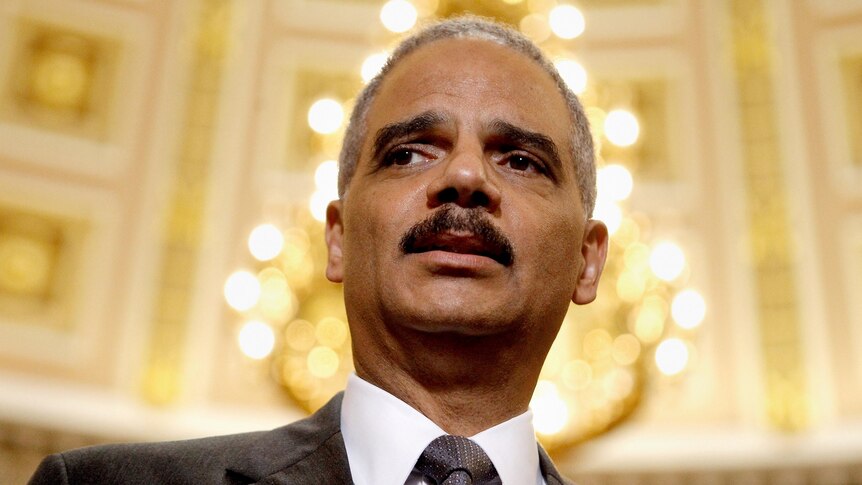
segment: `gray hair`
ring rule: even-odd
[[[422,46],[442,39],[457,38],[487,40],[510,48],[525,55],[534,61],[553,78],[565,100],[571,117],[572,157],[576,165],[576,175],[582,203],[587,217],[591,217],[596,200],[596,170],[593,143],[584,109],[577,97],[567,85],[551,62],[534,43],[518,31],[495,21],[475,16],[464,16],[437,22],[428,26],[401,42],[387,61],[383,68],[365,87],[359,95],[347,127],[339,159],[338,193],[343,199],[349,183],[355,173],[363,142],[367,134],[367,115],[385,77],[399,61]]]

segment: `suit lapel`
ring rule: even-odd
[[[539,445],[539,459],[541,472],[547,484],[548,485],[565,485],[571,483],[563,479],[555,467],[552,461],[543,448]]]
[[[346,484],[352,484],[352,481],[343,440],[340,432],[331,437],[310,454],[298,462],[266,477],[259,482],[260,485],[289,485]]]
[[[339,393],[322,408],[310,417],[289,425],[262,434],[253,446],[249,447],[235,463],[227,467],[227,477],[234,483],[253,484],[267,484],[316,485],[321,483],[334,484],[348,484],[352,483],[346,451],[340,429],[341,405],[343,394]]]

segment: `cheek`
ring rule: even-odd
[[[404,227],[408,219],[406,208],[411,205],[401,202],[396,202],[398,198],[381,190],[367,190],[350,194],[349,204],[345,219],[345,259],[346,267],[351,274],[355,271],[369,272],[380,267],[385,260],[397,255],[401,236],[409,226]]]
[[[359,204],[358,210],[353,211],[352,216],[345,220],[345,259],[347,268],[360,269],[367,266],[373,266],[378,258],[378,252],[384,245],[383,241],[388,230],[384,225],[387,218],[364,204]]]
[[[523,234],[534,234],[525,243],[524,249],[530,252],[531,259],[536,258],[530,264],[541,271],[540,277],[552,276],[558,280],[575,280],[577,272],[582,264],[580,253],[582,227],[573,221],[570,216],[545,212],[547,216],[533,222],[526,227],[520,228]]]

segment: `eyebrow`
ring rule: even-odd
[[[490,123],[491,132],[498,136],[515,144],[527,147],[542,152],[549,158],[549,162],[553,164],[556,171],[562,170],[562,163],[557,145],[550,137],[543,134],[527,130],[500,119],[496,119]]]
[[[439,112],[430,110],[421,113],[409,119],[389,124],[378,130],[374,139],[372,157],[374,159],[378,158],[379,156],[393,140],[405,137],[411,134],[429,130],[446,122],[450,118]]]

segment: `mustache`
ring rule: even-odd
[[[434,240],[437,236],[449,233],[468,233],[479,241],[482,247],[482,253],[486,253],[505,266],[511,265],[514,260],[514,247],[504,233],[488,219],[487,212],[482,208],[475,208],[457,209],[451,205],[446,205],[410,228],[401,238],[400,247],[404,253],[410,253],[421,252],[423,246]]]

